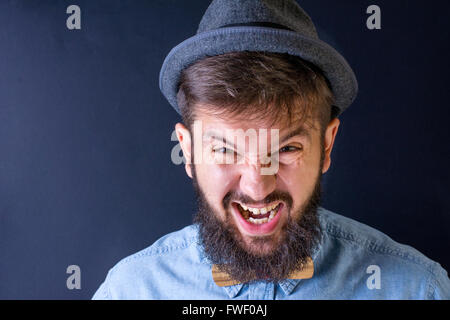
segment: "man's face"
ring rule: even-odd
[[[245,252],[252,256],[263,258],[272,254],[286,241],[289,223],[294,224],[300,221],[306,209],[311,209],[311,203],[316,200],[320,189],[320,176],[329,168],[329,157],[339,123],[338,119],[332,120],[321,140],[319,123],[314,121],[292,122],[288,126],[285,118],[272,125],[270,120],[254,122],[243,119],[218,117],[198,112],[196,120],[201,124],[201,130],[193,130],[193,137],[183,125],[177,124],[177,134],[186,157],[193,155],[196,148],[194,160],[195,164],[187,164],[186,171],[194,180],[202,209],[207,208],[215,221],[229,231],[236,244]],[[250,146],[252,138],[242,139],[236,137],[252,129],[256,131],[257,141],[256,146]],[[262,168],[275,167],[275,172],[262,174]],[[268,163],[265,155],[272,156],[272,160]],[[194,149],[190,148],[194,139]],[[267,134],[261,134],[265,129]],[[199,155],[202,161],[198,161]]]

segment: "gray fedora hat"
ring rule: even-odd
[[[240,51],[258,51],[278,53],[287,53],[301,58],[312,63],[320,68],[330,83],[335,100],[335,106],[339,108],[339,114],[343,112],[356,98],[358,87],[356,78],[351,68],[343,57],[332,47],[319,39],[314,25],[311,19],[295,0],[213,0],[207,9],[199,25],[196,35],[184,41],[172,49],[164,60],[160,73],[159,82],[160,90],[176,111],[180,113],[176,98],[179,86],[179,80],[182,70],[202,58]]]

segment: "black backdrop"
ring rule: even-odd
[[[170,152],[175,143],[170,140],[174,125],[179,119],[158,90],[158,74],[164,58],[173,46],[194,34],[208,1],[155,0],[100,0],[51,1],[1,0],[0,5],[0,298],[75,299],[90,298],[105,277],[108,269],[122,258],[147,246],[163,235],[189,224],[195,209],[191,184],[182,167],[171,163]],[[358,99],[342,116],[331,168],[324,180],[324,207],[377,228],[401,243],[409,244],[450,270],[449,239],[449,129],[448,50],[449,34],[449,1],[376,0],[364,1],[300,0],[300,5],[312,16],[322,38],[334,45],[347,59],[358,77],[360,88]],[[382,14],[382,30],[368,30],[366,9],[371,3],[380,6]],[[66,286],[66,267],[73,264],[81,267],[81,290],[68,290]],[[81,30],[68,30],[66,9],[72,3],[81,7]]]

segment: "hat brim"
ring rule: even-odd
[[[286,53],[297,56],[318,66],[330,82],[335,101],[334,105],[339,108],[341,114],[353,101],[357,96],[358,86],[356,78],[351,68],[343,57],[332,47],[321,40],[303,36],[297,32],[286,30],[263,27],[245,27],[230,27],[218,29],[198,34],[184,41],[172,49],[165,59],[160,72],[159,85],[163,94],[176,111],[180,113],[176,98],[179,84],[179,78],[182,70],[202,58],[240,51],[262,51],[278,53]]]

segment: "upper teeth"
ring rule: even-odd
[[[276,207],[277,207],[279,203],[277,203],[270,206],[262,208],[256,208],[248,207],[244,205],[241,205],[243,209],[251,212],[252,214],[257,215],[262,214],[266,214],[266,213],[271,211],[272,210]]]

